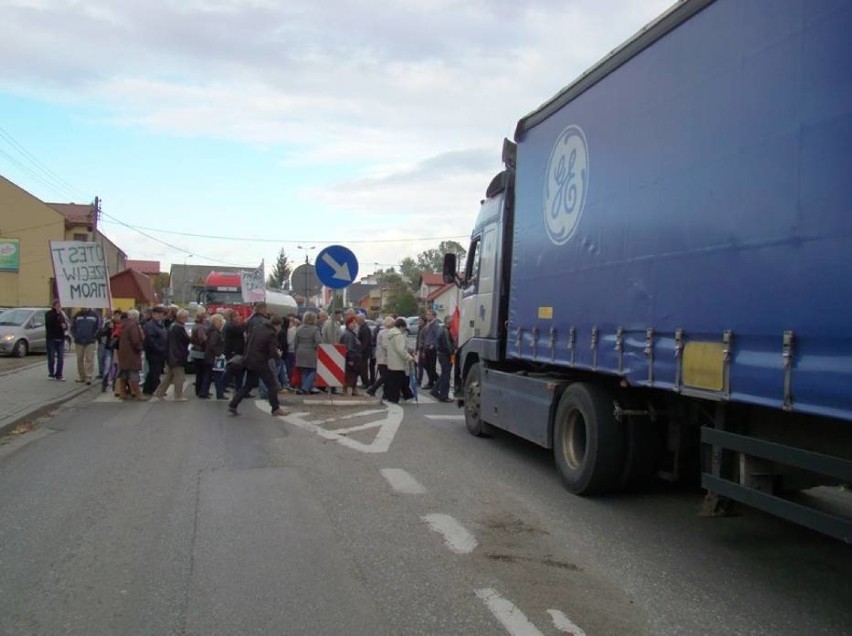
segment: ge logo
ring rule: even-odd
[[[546,227],[551,240],[556,245],[565,244],[575,231],[584,207],[588,186],[589,159],[587,142],[583,131],[579,126],[571,125],[563,130],[553,147],[547,166],[543,197],[543,211]]]

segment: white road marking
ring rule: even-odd
[[[546,611],[552,616],[554,626],[560,631],[575,636],[586,636],[584,630],[583,630],[569,619],[564,613],[558,610],[550,609]]]
[[[377,414],[383,414],[386,409],[372,409],[374,410],[358,411],[358,412],[346,415],[323,419],[314,420],[313,423],[318,424],[322,424],[334,422],[349,419]]]
[[[382,453],[387,452],[401,424],[404,414],[403,410],[399,405],[389,404],[386,411],[377,409],[362,411],[332,419],[321,420],[320,423],[327,423],[340,420],[379,414],[385,415],[382,419],[373,421],[346,429],[328,430],[319,426],[317,422],[304,419],[310,414],[303,412],[294,412],[282,417],[286,422],[310,431],[326,439],[332,440],[351,449],[366,453]],[[348,433],[372,429],[379,428],[378,432],[372,442],[365,443],[349,438]],[[254,404],[260,409],[265,411],[268,407],[268,402],[258,399]]]
[[[491,588],[476,589],[477,596],[484,601],[488,608],[510,634],[514,636],[543,636],[542,632],[516,607],[508,600],[504,598],[495,590]]]
[[[404,470],[400,469],[387,468],[379,470],[395,491],[405,494],[424,494],[426,490],[414,477]]]
[[[424,414],[423,417],[432,420],[460,421],[464,421],[464,415],[434,415]]]
[[[430,514],[422,517],[423,520],[427,522],[432,530],[443,535],[445,545],[453,552],[457,554],[466,554],[471,552],[477,547],[478,543],[475,537],[469,532],[455,519],[449,515],[441,514]]]

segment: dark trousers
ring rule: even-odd
[[[435,349],[426,349],[424,353],[424,363],[425,371],[428,377],[428,385],[434,386],[438,379],[438,374],[436,369],[437,359],[437,355]]]
[[[369,387],[371,383],[370,380],[370,375],[369,371],[370,367],[370,358],[368,353],[362,353],[360,361],[360,377],[361,383],[363,387]]]
[[[240,390],[234,396],[228,405],[235,409],[240,403],[254,388],[258,387],[261,379],[268,387],[275,386],[275,379],[272,371],[268,366],[264,366],[258,371],[246,370],[245,382]],[[273,390],[268,392],[268,398],[272,411],[277,410],[280,405],[277,391]]]
[[[450,354],[440,353],[436,356],[440,365],[440,376],[436,386],[435,393],[439,399],[444,400],[449,397],[449,392],[451,371],[452,367]]]
[[[370,385],[374,384],[377,380],[377,374],[376,367],[377,365],[375,356],[371,355],[369,359],[369,383]]]
[[[208,397],[210,385],[212,377],[212,363],[208,363],[201,359],[197,359],[195,362],[195,372],[196,376],[195,381],[195,393],[197,397]]]
[[[227,369],[227,366],[223,378],[223,385],[226,389],[229,386],[231,381],[233,381],[235,393],[241,389],[244,383],[245,371],[241,369],[235,373]]]
[[[201,386],[198,392],[199,396],[209,396],[211,385],[215,386],[216,392],[216,397],[221,400],[224,396],[224,371],[214,371],[212,364],[206,364],[204,373],[200,381]]]
[[[384,380],[384,391],[383,396],[386,401],[393,403],[398,403],[400,399],[400,394],[406,378],[405,372],[387,369]]]
[[[65,340],[64,339],[48,339],[46,342],[47,347],[48,367],[49,377],[62,378],[63,374],[65,350]]]
[[[383,364],[379,364],[377,367],[378,372],[378,376],[370,386],[368,390],[369,392],[374,394],[376,391],[386,383],[387,369],[387,365]]]
[[[154,353],[146,353],[146,358],[148,365],[148,370],[143,385],[143,394],[152,395],[158,386],[165,367],[165,360],[164,356]]]

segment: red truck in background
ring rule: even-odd
[[[253,303],[243,302],[240,274],[236,272],[211,272],[205,279],[204,289],[199,293],[199,302],[206,306],[209,313],[220,313],[227,309],[232,309],[246,318],[250,317],[253,311]],[[298,306],[293,297],[280,291],[266,289],[266,303],[270,312],[284,317],[290,314],[297,314]]]

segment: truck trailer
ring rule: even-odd
[[[503,169],[486,188],[463,267],[450,253],[444,259],[444,279],[462,287],[457,361],[466,427],[479,437],[499,428],[554,451],[555,464],[567,490],[582,496],[632,489],[653,477],[676,480],[694,477],[706,491],[704,514],[724,514],[735,500],[849,542],[852,530],[845,499],[852,476],[852,36],[852,2],[682,0],[517,124],[513,141],[503,141]]]

